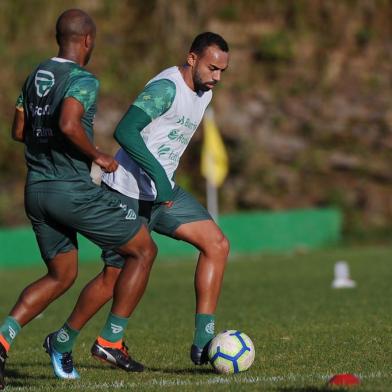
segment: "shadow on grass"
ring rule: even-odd
[[[17,371],[17,369],[22,368],[46,368],[51,366],[49,361],[45,362],[33,362],[21,361],[17,361],[19,362],[14,362],[8,366],[6,363],[6,371],[8,370]]]
[[[187,369],[181,368],[183,369],[160,368],[146,367],[145,370],[149,372],[156,372],[168,374],[179,375],[199,375],[204,374],[208,375],[215,374],[217,373],[211,368],[185,368]]]
[[[347,392],[347,388],[331,388],[326,386],[324,387],[317,387],[309,386],[307,387],[290,387],[278,388],[277,391],[280,392]]]
[[[98,364],[80,364],[76,363],[75,366],[76,369],[86,369],[105,370],[117,370],[121,371],[122,370],[114,366],[112,366],[108,364],[102,363],[103,364],[96,363]]]
[[[184,368],[180,369],[164,368],[146,367],[144,372],[157,373],[169,374],[178,375],[200,375],[205,374],[207,375],[216,374],[213,368]],[[122,370],[112,366],[103,364],[102,365],[98,364],[85,364],[82,366],[80,366],[80,369],[90,369],[122,371]]]
[[[7,369],[5,373],[7,385],[11,387],[25,387],[26,385],[26,380],[31,380],[32,382],[37,381],[53,381],[53,376],[49,376],[42,374],[32,374],[29,372],[21,372],[17,370],[11,369]]]

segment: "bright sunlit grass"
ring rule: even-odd
[[[126,337],[132,355],[146,365],[147,371],[141,374],[130,374],[107,367],[91,358],[89,350],[105,319],[108,307],[101,311],[81,333],[74,354],[74,359],[82,380],[75,382],[62,382],[53,378],[48,358],[41,347],[44,337],[50,332],[60,327],[70,312],[81,288],[102,266],[101,262],[81,265],[79,280],[72,289],[46,310],[42,316],[24,328],[10,352],[7,367],[8,390],[32,390],[38,388],[45,390],[160,390],[269,391],[326,391],[326,380],[335,373],[354,373],[362,377],[361,391],[389,391],[392,384],[391,360],[392,356],[392,319],[391,248],[354,248],[329,250],[296,255],[238,257],[229,262],[217,317],[217,330],[240,329],[252,337],[256,350],[256,361],[249,371],[235,376],[221,376],[214,373],[211,367],[194,367],[189,358],[189,349],[192,341],[194,304],[193,283],[194,263],[188,260],[167,262],[157,259],[147,292],[129,324]],[[4,318],[24,286],[43,273],[43,268],[0,270],[0,317]],[[334,262],[343,259],[349,263],[352,277],[357,283],[357,289],[331,290]]]

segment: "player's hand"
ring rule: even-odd
[[[173,206],[174,202],[175,201],[165,201],[167,202],[165,202],[160,203],[168,208],[171,208]]]
[[[94,161],[104,172],[109,172],[107,173],[113,172],[117,169],[118,165],[118,162],[110,155],[100,152],[98,156]]]

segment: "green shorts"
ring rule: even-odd
[[[175,239],[174,234],[177,229],[180,225],[197,221],[208,220],[212,219],[206,208],[201,205],[194,197],[180,187],[176,185],[174,189],[174,202],[173,207],[169,208],[161,204],[153,204],[155,202],[138,200],[131,198],[112,189],[103,183],[102,187],[116,194],[123,202],[134,206],[137,210],[136,212],[141,220],[145,222],[149,230]],[[106,265],[121,268],[124,262],[124,258],[113,251],[103,251],[102,257]]]
[[[77,233],[81,234],[103,249],[108,250],[117,249],[129,241],[140,229],[142,223],[133,208],[122,202],[114,193],[106,191],[100,187],[93,184],[85,186],[83,190],[76,190],[68,183],[57,182],[46,185],[44,190],[33,186],[26,187],[25,194],[25,205],[26,213],[32,224],[42,257],[46,263],[53,259],[59,253],[63,253],[78,247],[77,242]]]

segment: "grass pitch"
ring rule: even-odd
[[[274,391],[297,392],[329,390],[326,384],[328,378],[337,373],[355,373],[361,377],[362,383],[358,391],[390,391],[392,387],[392,313],[391,248],[353,248],[329,250],[297,255],[238,257],[229,262],[217,315],[217,330],[239,329],[251,336],[256,348],[256,361],[250,370],[239,375],[223,376],[215,374],[209,366],[200,368],[193,366],[189,359],[189,348],[192,340],[194,303],[193,282],[194,262],[186,261],[164,262],[158,258],[154,267],[147,292],[130,321],[126,337],[132,355],[147,366],[147,371],[141,374],[129,374],[106,366],[90,357],[89,350],[106,317],[107,307],[96,316],[81,333],[74,354],[75,363],[82,377],[80,381],[63,382],[53,378],[48,358],[42,348],[42,342],[47,333],[61,326],[71,310],[81,288],[102,266],[100,262],[81,265],[79,277],[73,288],[22,331],[10,352],[7,364],[7,390],[127,390],[148,391],[155,390]],[[0,270],[0,318],[5,316],[22,288],[43,273],[44,268]],[[344,259],[349,263],[352,277],[358,284],[356,289],[331,290],[334,262]]]

